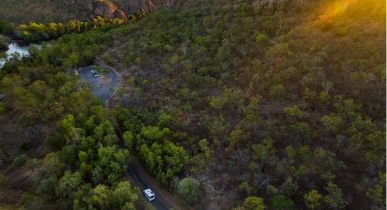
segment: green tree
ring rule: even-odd
[[[258,122],[260,119],[259,101],[259,98],[257,97],[253,97],[250,101],[248,105],[247,105],[245,109],[246,117],[249,122],[254,123]]]
[[[243,203],[245,208],[248,210],[264,210],[265,208],[264,201],[261,197],[255,196],[250,196],[246,198]]]
[[[179,181],[177,188],[178,193],[179,193],[186,202],[192,205],[194,205],[198,203],[200,199],[201,195],[200,182],[193,178],[183,178],[183,179]]]
[[[279,98],[284,96],[286,90],[284,86],[282,84],[279,84],[271,86],[269,92],[270,96],[274,96]]]
[[[217,110],[221,110],[225,105],[227,103],[227,99],[223,97],[214,97],[212,98],[211,98],[209,103],[211,107],[212,107]]]
[[[125,133],[124,131],[123,137],[126,148],[129,148],[127,149],[132,150],[135,142],[134,141],[134,137],[132,132],[128,131],[126,131]]]
[[[271,208],[274,210],[294,210],[295,208],[293,200],[283,195],[282,195],[278,194],[280,195],[275,195],[271,200]]]
[[[160,114],[158,121],[160,121],[157,123],[161,126],[166,127],[171,127],[174,123],[175,120],[174,119],[172,115],[165,113],[161,113],[163,114]]]
[[[188,154],[183,147],[174,145],[171,141],[167,141],[163,144],[153,143],[150,147],[145,144],[141,145],[139,152],[143,161],[152,174],[154,174],[159,179],[161,183],[166,184],[174,177],[182,172],[183,168],[188,161]]]
[[[96,127],[95,127],[93,136],[97,141],[102,142],[106,145],[112,145],[118,143],[118,139],[116,135],[114,130],[114,126],[112,124],[109,120],[104,120],[103,122]]]
[[[318,191],[313,189],[314,190],[310,190],[307,194],[304,195],[304,200],[306,204],[309,209],[321,209],[321,202],[323,197]]]
[[[110,183],[114,183],[119,180],[126,168],[130,160],[129,154],[128,150],[120,149],[115,146],[108,146],[104,147],[100,147],[98,150],[98,160],[95,167],[93,171],[94,181],[97,182],[101,181],[103,178],[107,178]]]
[[[140,133],[143,138],[147,140],[151,140],[152,142],[158,140],[160,140],[167,136],[170,132],[170,131],[168,128],[162,129],[156,126],[149,126],[141,128],[141,132]]]
[[[92,194],[89,199],[89,202],[90,204],[98,209],[105,210],[111,209],[112,202],[111,198],[112,194],[111,190],[106,186],[101,184],[99,184],[92,190]]]
[[[371,208],[376,210],[377,209],[383,209],[385,205],[386,201],[385,194],[385,189],[384,185],[378,184],[377,184],[374,186],[369,188],[367,192],[366,191],[366,196],[371,199],[372,203],[372,204]]]
[[[268,39],[267,35],[264,33],[258,33],[255,37],[255,42],[259,43],[263,43],[267,41]]]
[[[19,154],[21,155],[17,155],[12,162],[12,167],[17,168],[15,167],[19,167],[25,164],[26,163],[28,158],[27,155],[23,154]]]
[[[288,116],[298,119],[299,119],[305,116],[305,113],[298,107],[300,106],[295,105],[294,106],[286,107],[284,110]]]
[[[323,199],[329,208],[334,209],[342,209],[346,207],[347,203],[343,197],[343,195],[342,191],[338,186],[331,182],[329,182],[327,187],[326,188],[327,193],[328,193]]]
[[[57,196],[61,197],[62,198],[72,198],[72,195],[83,182],[82,178],[79,172],[77,172],[71,173],[70,171],[66,171],[64,175],[59,181],[55,191]]]
[[[276,151],[273,145],[273,140],[271,139],[265,139],[259,144],[255,144],[251,146],[251,154],[252,160],[258,164],[261,171],[263,169],[266,164],[268,164],[273,165],[276,161],[276,157],[275,153]]]
[[[321,119],[322,124],[330,131],[336,133],[336,132],[341,130],[343,125],[344,125],[344,121],[340,115],[333,113],[331,113],[331,114],[323,116]]]
[[[138,194],[139,194],[138,190],[137,190],[131,186],[131,184],[127,181],[122,181],[117,184],[114,188],[112,192],[112,197],[110,198],[114,209],[123,209],[121,208],[134,210],[135,209],[133,204],[139,200]]]
[[[76,67],[79,63],[80,61],[80,56],[78,54],[74,53],[70,54],[64,61],[64,63],[65,67],[70,68]]]
[[[2,35],[0,35],[0,52],[2,52],[4,50],[8,49],[9,41],[10,40],[6,37]]]

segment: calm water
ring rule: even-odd
[[[2,68],[7,61],[14,55],[17,54],[21,57],[24,57],[29,56],[29,46],[21,46],[16,43],[12,43],[8,46],[8,50],[5,52],[5,56],[4,57],[0,59],[0,68]]]

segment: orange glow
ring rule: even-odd
[[[353,4],[357,2],[357,0],[340,0],[336,2],[335,2],[331,5],[330,5],[325,8],[324,9],[322,15],[320,16],[320,20],[325,21],[331,20],[338,16],[339,15],[343,14],[348,8],[351,5],[349,4]]]
[[[317,24],[333,23],[342,21],[348,19],[359,21],[369,21],[371,20],[375,22],[385,24],[386,12],[386,0],[329,0],[328,2],[322,3],[320,7],[315,12],[316,18],[313,22]]]

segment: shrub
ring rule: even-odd
[[[186,202],[192,205],[193,205],[199,201],[201,193],[201,189],[199,181],[193,178],[183,178],[178,184],[178,192],[183,198]]]
[[[17,155],[13,161],[12,163],[12,167],[19,167],[25,164],[27,160],[27,155],[23,154],[19,154],[21,155]]]

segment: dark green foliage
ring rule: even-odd
[[[384,20],[379,17],[379,11],[373,3],[359,2],[352,4],[332,21],[323,19],[325,10],[342,4],[335,1],[320,1],[299,7],[291,4],[275,5],[270,13],[258,3],[253,4],[243,1],[207,4],[198,3],[182,10],[166,9],[156,12],[133,25],[118,29],[122,37],[129,37],[117,56],[125,55],[122,59],[129,68],[136,66],[131,73],[135,94],[126,97],[132,106],[138,106],[146,110],[173,113],[175,122],[180,126],[170,130],[175,133],[177,129],[188,133],[182,145],[196,157],[203,157],[197,146],[200,139],[208,139],[210,152],[214,155],[207,165],[195,157],[193,167],[185,172],[212,174],[220,171],[231,176],[236,188],[241,185],[247,195],[258,195],[272,204],[272,195],[284,195],[277,198],[280,204],[272,208],[288,208],[305,206],[307,202],[314,208],[355,208],[360,204],[364,208],[379,199],[365,201],[360,199],[350,200],[356,197],[365,197],[368,189],[377,197],[377,173],[385,170],[384,139],[385,92],[384,87],[385,52],[384,48],[385,38]],[[152,119],[150,123],[136,128],[136,148],[142,147],[143,157],[151,157],[156,154],[163,154],[160,144],[172,137],[161,127],[173,127],[166,122],[156,128],[157,120]],[[353,190],[353,183],[348,183],[348,173],[363,181],[358,191]],[[374,5],[372,14],[357,13],[360,9],[359,5]],[[146,158],[154,174],[154,158]],[[331,187],[333,195],[329,195],[327,186],[333,184],[339,188]],[[316,194],[311,190],[315,190],[321,195],[321,199],[314,199]],[[303,198],[308,192],[312,192],[306,202]],[[373,32],[367,29],[366,25],[373,25]],[[296,8],[292,10],[283,5]],[[269,186],[276,190],[271,192]]]
[[[15,59],[5,65],[0,74],[0,91],[8,96],[3,102],[11,110],[16,113],[15,117],[22,126],[28,128],[36,123],[52,124],[52,128],[45,140],[46,151],[43,159],[37,161],[42,165],[36,180],[36,194],[25,201],[26,205],[37,205],[41,208],[70,209],[81,209],[90,205],[105,209],[136,209],[138,205],[142,205],[138,198],[139,190],[133,189],[128,182],[121,182],[131,158],[128,150],[118,147],[119,139],[116,134],[115,120],[101,102],[91,95],[89,87],[77,78],[73,73],[67,72],[65,68],[80,65],[85,65],[93,62],[95,56],[106,41],[105,36],[110,35],[94,29],[87,34],[69,35],[63,37],[38,51],[34,51],[31,56],[23,60]],[[113,196],[115,203],[111,203],[111,195],[106,202],[101,199],[101,203],[93,203],[93,188],[97,190],[101,195],[104,191],[99,186],[106,186],[107,192]],[[23,166],[27,159],[26,155],[16,156],[12,167]]]
[[[27,160],[28,157],[24,154],[22,154],[17,156],[16,156],[12,163],[12,167],[19,167],[25,164]]]
[[[167,141],[162,144],[154,143],[149,147],[148,145],[144,144],[141,146],[139,152],[146,166],[147,166],[151,173],[155,175],[160,181],[162,183],[166,185],[176,176],[182,172],[184,166],[188,161],[188,155],[184,148],[175,145],[171,142]]]
[[[1,54],[2,52],[8,49],[8,47],[10,40],[6,37],[2,35],[0,35],[0,58],[2,57]]]
[[[30,42],[50,39],[58,37],[64,34],[86,31],[98,27],[111,27],[111,26],[123,24],[126,21],[119,19],[113,19],[103,18],[98,16],[91,21],[87,22],[75,20],[71,20],[66,23],[50,23],[46,24],[31,22],[28,24],[21,24],[13,29],[13,34],[17,39],[21,39]]]
[[[4,20],[0,20],[0,34],[8,35],[12,35],[14,31],[14,26],[15,28],[14,24],[12,24]]]
[[[265,209],[265,205],[262,198],[255,196],[250,196],[245,199],[243,203],[243,207],[247,210],[263,210]]]
[[[122,130],[125,147],[133,153],[137,153],[148,171],[171,189],[180,176],[209,180],[203,183],[203,190],[210,193],[214,186],[211,181],[216,180],[216,185],[226,186],[221,193],[240,194],[239,200],[224,202],[223,197],[210,201],[222,205],[220,209],[240,204],[237,209],[312,209],[381,209],[385,202],[385,20],[380,18],[379,10],[386,4],[368,0],[350,4],[331,20],[325,18],[326,9],[336,6],[336,0],[321,1],[287,10],[287,2],[266,9],[257,4],[242,0],[236,1],[182,3],[181,8],[165,8],[149,15],[138,22],[114,28],[95,29],[84,34],[64,36],[22,62],[13,61],[6,65],[1,73],[0,89],[10,95],[4,102],[8,110],[16,111],[21,122],[49,122],[61,120],[57,132],[46,141],[52,150],[51,164],[40,185],[41,192],[53,192],[49,184],[72,188],[65,181],[81,177],[82,183],[75,193],[66,195],[67,205],[82,206],[92,203],[95,208],[112,208],[106,198],[112,194],[125,169],[128,151],[117,147],[116,129]],[[124,85],[128,90],[121,90],[119,96],[127,108],[117,107],[112,111],[113,117],[94,100],[87,89],[65,70],[92,63],[100,55],[115,60],[128,76]],[[95,197],[88,202],[81,199],[91,194]],[[54,196],[46,198],[52,201],[58,198]]]
[[[310,209],[314,210],[315,209],[321,209],[322,207],[322,203],[321,205],[322,199],[322,195],[316,190],[311,190],[306,194],[304,195],[304,199],[307,207]]]
[[[114,26],[120,25],[126,23],[127,21],[121,19],[111,18],[105,18],[98,16],[89,21],[71,20],[65,23],[56,23],[52,22],[47,24],[34,22],[30,22],[27,24],[21,24],[16,26],[15,24],[9,23],[3,20],[0,20],[0,33],[11,37],[17,39],[22,40],[28,42],[32,42],[48,40],[61,36],[65,34],[74,33],[78,33],[94,29],[98,27],[101,27],[105,29],[108,29]],[[1,50],[2,45],[0,45]]]
[[[286,197],[282,195],[274,195],[271,201],[271,208],[273,208],[273,210],[291,210],[295,209],[294,204],[294,203],[291,199]]]
[[[185,178],[181,180],[180,180],[178,184],[177,189],[178,192],[186,202],[192,205],[198,204],[198,202],[199,202],[203,192],[202,192],[200,184],[196,179],[192,178]]]
[[[132,187],[128,181],[121,181],[123,182],[118,182],[115,186],[111,187],[106,186],[101,184],[92,189],[86,189],[89,191],[83,192],[78,192],[80,193],[75,201],[74,209],[79,209],[88,208],[105,210],[114,209],[119,209],[132,210],[136,209],[135,203],[139,201],[139,190]],[[88,193],[83,195],[84,197],[80,197],[83,193]]]

